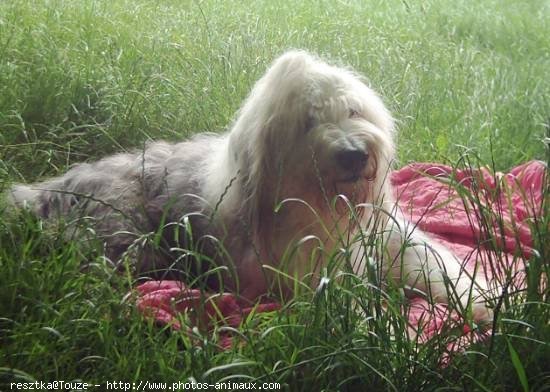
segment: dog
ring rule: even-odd
[[[194,270],[217,276],[217,282],[246,300],[254,301],[266,294],[276,292],[285,298],[293,294],[297,282],[307,281],[311,287],[317,285],[328,259],[340,259],[361,277],[373,266],[379,275],[425,293],[434,301],[446,303],[456,300],[462,307],[470,307],[475,323],[489,323],[493,317],[482,296],[486,283],[479,277],[469,276],[449,250],[437,244],[404,220],[396,209],[388,176],[394,159],[394,120],[377,94],[352,70],[331,65],[304,51],[292,50],[280,55],[254,86],[227,132],[222,134],[201,134],[181,143],[154,142],[139,151],[111,156],[92,163],[79,163],[62,176],[31,185],[15,184],[9,193],[12,204],[20,208],[28,208],[45,220],[87,221],[105,245],[105,256],[114,262],[130,260],[136,274],[174,271],[193,264]],[[160,232],[163,241],[151,241]]]

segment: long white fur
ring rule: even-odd
[[[220,135],[200,135],[188,141],[175,144],[160,142],[150,144],[145,150],[106,158],[95,163],[77,165],[63,176],[32,185],[17,185],[12,188],[11,200],[17,206],[29,205],[37,214],[49,219],[69,216],[76,212],[94,217],[97,232],[105,238],[107,255],[113,258],[121,257],[136,238],[127,233],[154,231],[158,223],[182,222],[182,218],[188,218],[194,226],[195,240],[215,237],[222,241],[225,249],[223,255],[208,245],[201,248],[219,263],[230,267],[231,271],[225,277],[227,287],[252,300],[277,288],[287,295],[292,289],[292,281],[281,282],[274,270],[283,268],[285,273],[299,279],[313,275],[310,284],[315,284],[321,267],[342,248],[352,248],[355,273],[363,275],[368,257],[375,255],[382,266],[383,274],[429,294],[436,301],[449,302],[452,290],[464,306],[472,305],[474,319],[479,322],[490,322],[491,314],[480,296],[485,282],[467,275],[450,251],[432,241],[401,218],[394,207],[388,176],[394,157],[394,121],[379,97],[353,71],[330,65],[303,51],[290,51],[278,58],[254,87],[227,133]],[[342,164],[338,154],[348,150],[362,151],[369,156],[364,166],[352,173]],[[170,266],[146,248],[138,258],[138,272],[161,265]],[[380,234],[384,249],[368,250],[360,239],[375,233]],[[350,213],[357,213],[356,219],[350,219]]]

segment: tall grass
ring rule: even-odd
[[[126,1],[33,1],[0,1],[0,191],[13,181],[30,181],[63,172],[73,163],[93,159],[115,151],[139,147],[148,139],[178,140],[199,131],[218,131],[226,127],[255,80],[262,74],[271,60],[287,48],[305,48],[364,74],[398,119],[400,162],[433,160],[457,162],[466,149],[474,167],[488,164],[499,171],[529,159],[548,159],[542,142],[550,109],[550,42],[548,38],[550,7],[547,1],[411,2],[403,1],[294,2]],[[156,380],[170,382],[190,380],[214,382],[220,380],[278,382],[292,390],[544,390],[550,383],[550,339],[548,293],[541,277],[548,277],[549,244],[548,183],[543,214],[532,226],[536,251],[526,265],[529,281],[525,292],[505,294],[494,304],[500,312],[490,341],[474,345],[444,368],[440,364],[442,350],[455,336],[446,333],[423,345],[407,334],[403,305],[407,302],[398,286],[382,292],[350,275],[332,281],[323,289],[303,293],[279,312],[247,320],[239,331],[243,344],[225,352],[218,349],[216,333],[196,332],[203,344],[193,346],[191,338],[154,325],[138,315],[131,297],[124,296],[136,282],[114,273],[102,256],[101,245],[67,241],[63,227],[50,227],[31,216],[0,216],[0,382],[44,380],[83,380],[88,382]],[[489,236],[498,236],[490,215],[478,214]],[[482,210],[481,195],[463,195]]]
[[[0,3],[0,117],[3,172],[11,178],[31,180],[44,175],[54,174],[72,163],[138,145],[147,138],[179,139],[197,131],[215,131],[225,128],[252,85],[276,55],[290,47],[305,48],[361,71],[381,94],[399,121],[401,161],[458,156],[457,144],[477,149],[485,161],[489,161],[491,144],[498,159],[496,168],[503,169],[532,157],[542,157],[543,124],[548,116],[548,5],[545,1],[517,2],[424,2],[420,5],[396,1],[333,3],[302,2],[298,4],[259,2],[247,7],[235,2],[64,1],[60,0],[31,2],[17,0]]]

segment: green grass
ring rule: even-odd
[[[544,126],[550,116],[550,4],[545,1],[366,1],[240,2],[119,0],[115,1],[10,1],[0,1],[0,192],[11,182],[30,181],[61,173],[72,164],[141,145],[148,139],[180,140],[198,131],[223,131],[255,81],[276,56],[288,48],[304,48],[362,72],[381,95],[399,123],[399,164],[415,161],[457,162],[464,152],[501,171],[529,159],[545,159]],[[134,282],[114,274],[101,258],[101,250],[63,239],[63,228],[45,227],[31,216],[11,217],[0,216],[0,382],[31,380],[81,380],[89,382],[154,380],[168,382],[192,380],[214,382],[219,380],[279,382],[292,390],[547,390],[550,383],[550,343],[548,295],[538,284],[540,274],[548,276],[549,239],[547,214],[533,231],[538,252],[529,263],[532,275],[526,295],[507,296],[491,345],[476,345],[445,368],[438,367],[441,350],[453,336],[442,336],[424,346],[398,332],[404,329],[400,290],[389,290],[387,302],[395,306],[382,314],[378,293],[360,285],[351,277],[330,285],[322,294],[306,293],[288,305],[288,311],[267,315],[242,327],[245,344],[223,353],[216,348],[215,335],[205,335],[202,346],[192,346],[186,335],[174,334],[142,320],[130,299],[123,297]],[[367,320],[357,307],[376,317]],[[91,264],[83,274],[82,264]]]

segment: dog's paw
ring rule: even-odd
[[[484,301],[472,304],[471,313],[472,320],[475,325],[475,328],[482,331],[486,331],[492,328],[494,317],[493,311],[487,305]]]

